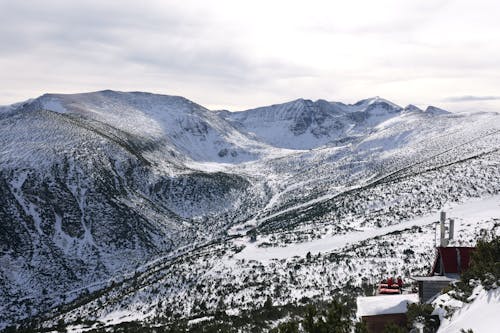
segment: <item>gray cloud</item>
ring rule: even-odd
[[[39,6],[24,2],[5,2],[0,5],[0,20],[7,29],[0,31],[0,41],[5,47],[0,48],[0,57],[8,58],[21,54],[30,55],[32,64],[38,60],[41,64],[55,62],[59,68],[64,68],[68,75],[79,75],[78,67],[94,67],[97,73],[100,65],[124,68],[135,65],[144,68],[146,72],[152,72],[170,77],[199,78],[212,78],[216,81],[241,85],[252,84],[267,77],[284,77],[311,76],[314,72],[307,66],[294,64],[284,59],[274,60],[269,58],[253,59],[253,54],[244,48],[229,25],[215,24],[208,13],[202,13],[188,6],[184,8],[173,3],[164,7],[157,3],[152,6],[137,6],[131,1],[107,2],[93,1],[71,4],[66,1],[48,1]]]
[[[0,19],[2,26],[0,36],[3,46],[0,50],[0,55],[10,52],[26,52],[49,47],[58,49],[75,48],[82,48],[91,44],[99,44],[119,46],[137,35],[141,35],[143,41],[148,40],[152,34],[157,34],[159,30],[164,35],[193,36],[201,26],[196,27],[196,21],[189,19],[185,13],[180,12],[174,8],[163,12],[150,7],[141,7],[131,6],[129,1],[117,2],[87,1],[78,3],[63,1],[47,1],[39,5],[32,3],[17,1],[9,2],[5,1],[0,3]]]
[[[485,101],[493,101],[500,100],[500,96],[480,96],[466,95],[464,96],[459,96],[449,97],[443,100],[445,102],[466,102]]]
[[[500,83],[500,45],[491,41],[500,31],[495,11],[480,0],[471,7],[466,1],[436,1],[429,4],[416,0],[405,2],[384,0],[384,5],[366,3],[362,8],[357,4],[316,1],[312,3],[288,2],[285,7],[277,2],[256,1],[243,3],[227,0],[199,1],[151,0],[144,3],[129,0],[85,1],[46,0],[37,2],[0,0],[0,104],[11,103],[47,92],[75,92],[104,89],[139,90],[183,95],[210,107],[242,108],[283,101],[300,97],[355,101],[367,96],[380,95],[393,100],[398,104],[421,103],[429,104],[443,101],[443,96],[459,95],[474,91],[490,94]],[[497,98],[467,100],[494,104]]]

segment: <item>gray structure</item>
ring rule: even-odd
[[[440,214],[440,246],[443,247],[447,246],[448,242],[449,241],[445,238],[446,230],[445,224],[446,220],[446,212],[442,211]]]
[[[457,280],[459,276],[454,277],[450,276],[440,276],[438,275],[436,276],[412,277],[411,279],[415,280],[418,285],[418,291],[419,299],[420,303],[426,303],[433,300],[434,296],[438,294],[446,287],[451,283]]]

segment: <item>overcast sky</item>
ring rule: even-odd
[[[474,0],[442,1],[438,0],[300,1],[165,1],[50,1],[34,1],[0,0],[0,104],[8,104],[50,92],[70,93],[109,89],[129,91],[146,91],[184,96],[210,108],[242,109],[286,101],[298,98],[323,99],[350,102],[378,95],[401,105],[412,103],[422,106],[431,104],[452,110],[500,110],[500,1]]]

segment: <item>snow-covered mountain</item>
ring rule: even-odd
[[[500,115],[496,113],[451,113],[432,106],[422,110],[412,105],[403,108],[379,97],[362,100],[352,105],[336,102],[300,100],[240,112],[212,111],[181,97],[135,92],[105,91],[72,95],[50,94],[0,109],[0,281],[0,322],[6,323],[41,314],[48,325],[62,318],[69,322],[82,318],[117,323],[116,316],[151,321],[164,313],[186,319],[222,307],[230,313],[258,306],[271,294],[280,305],[306,298],[328,299],[328,289],[362,284],[385,271],[379,256],[389,250],[382,245],[390,241],[398,244],[390,270],[423,272],[431,245],[432,219],[418,220],[449,204],[454,207],[475,198],[490,200],[488,214],[462,227],[465,243],[477,235],[477,227],[494,229],[500,210],[495,208],[500,190]],[[419,237],[423,246],[402,256],[405,248],[413,248],[412,237]],[[251,243],[246,233],[257,234],[257,241]],[[371,258],[370,268],[362,267],[366,256]],[[303,261],[308,251],[316,257]]]
[[[293,149],[310,149],[334,143],[338,140],[342,140],[367,134],[376,125],[401,113],[403,109],[395,104],[381,98],[377,97],[360,101],[352,105],[348,105],[338,102],[330,102],[323,100],[315,101],[300,99],[287,103],[269,106],[240,112],[221,112],[220,115],[245,132],[272,146]],[[412,113],[417,109],[404,109]]]
[[[182,97],[135,92],[127,93],[108,90],[94,93],[68,95],[48,94],[42,96],[29,103],[26,107],[36,110],[42,109],[86,118],[110,125],[117,129],[139,138],[148,143],[151,147],[162,148],[173,156],[177,156],[182,159],[187,157],[197,161],[239,162],[257,158],[259,149],[263,146],[254,142],[235,129],[225,120],[201,106]]]
[[[251,185],[247,179],[236,174],[193,170],[184,164],[184,160],[201,161],[207,157],[227,160],[235,157],[220,157],[219,149],[243,152],[237,139],[242,136],[211,112],[182,98],[134,93],[122,93],[105,91],[91,94],[67,95],[46,95],[0,113],[0,178],[1,262],[1,312],[8,318],[16,310],[12,303],[22,302],[21,308],[32,301],[52,304],[66,298],[65,292],[108,279],[118,272],[127,272],[143,262],[199,239],[212,238],[221,232],[221,226],[246,214],[235,215],[234,209],[247,201],[248,206],[261,200],[260,194],[246,193]],[[34,309],[44,309],[35,304]]]

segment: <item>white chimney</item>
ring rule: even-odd
[[[446,229],[445,225],[446,217],[446,212],[442,211],[441,210],[440,219],[440,246],[442,247],[446,247],[447,245],[447,240],[445,237],[445,233]]]

